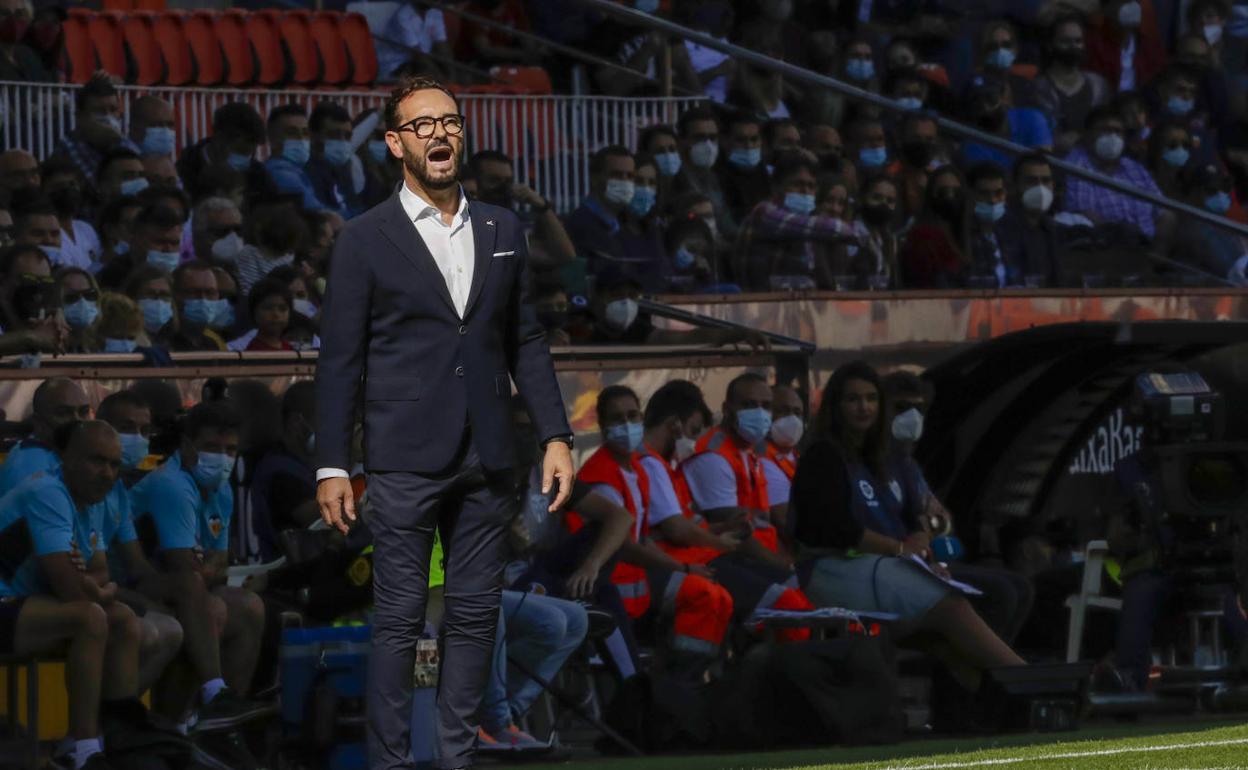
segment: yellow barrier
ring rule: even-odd
[[[64,681],[65,665],[59,661],[43,661],[38,664],[37,676],[38,688],[38,736],[41,741],[58,740],[68,734],[68,696]],[[0,692],[7,695],[0,698],[0,717],[8,718],[7,707],[8,675],[15,670],[18,675],[18,723],[25,727],[30,723],[27,711],[27,679],[25,666],[0,667]],[[150,708],[150,693],[145,693],[141,699]]]

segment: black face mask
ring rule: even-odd
[[[537,312],[538,320],[547,331],[564,329],[567,326],[569,317],[567,312],[548,310],[541,310]]]
[[[932,208],[935,213],[943,219],[950,221],[955,221],[960,219],[964,213],[965,201],[961,192],[951,197],[938,197],[933,200],[932,204]]]
[[[59,216],[74,216],[81,208],[83,198],[82,191],[76,187],[62,187],[50,192],[49,196]]]
[[[933,144],[923,140],[906,140],[901,147],[901,154],[907,165],[917,168],[926,168],[931,161],[934,154],[934,148]]]
[[[864,221],[869,225],[877,227],[881,227],[886,225],[891,221],[894,214],[894,209],[886,205],[877,204],[875,205],[864,205],[862,209],[862,216]]]

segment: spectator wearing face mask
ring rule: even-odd
[[[175,113],[173,105],[157,96],[147,95],[135,99],[130,108],[129,140],[138,147],[142,156],[158,156],[170,158],[176,153]]]
[[[210,197],[199,202],[195,208],[192,220],[192,238],[193,250],[197,259],[221,265],[233,265],[244,247],[242,214],[232,200],[220,197]]]
[[[224,339],[212,328],[216,320],[225,310],[217,288],[216,279],[211,264],[196,261],[186,263],[173,272],[172,279],[177,323],[175,333],[166,337],[167,347],[174,351],[223,351],[228,349]]]
[[[1152,0],[1101,0],[1101,15],[1093,17],[1088,36],[1088,63],[1090,69],[1099,73],[1120,93],[1137,90],[1154,78],[1165,66],[1165,50],[1159,29],[1157,14]]]
[[[95,194],[101,164],[107,154],[118,149],[126,149],[137,156],[139,148],[123,135],[122,112],[119,94],[109,75],[97,74],[75,92],[75,128],[58,142],[52,156],[67,158],[77,166],[91,194]]]
[[[354,150],[352,143],[352,123],[350,113],[340,105],[331,101],[320,101],[313,110],[309,122],[311,137],[311,157],[306,166],[306,171],[312,185],[313,195],[329,209],[348,219],[364,211],[364,202],[356,192],[351,170],[351,161]]]
[[[930,175],[927,189],[925,209],[909,232],[899,254],[903,285],[908,288],[946,288],[960,285],[970,263],[969,230],[965,188],[961,174],[955,167],[947,166],[934,170]]]
[[[533,292],[535,308],[538,320],[545,331],[547,341],[550,346],[565,346],[573,343],[570,331],[572,324],[571,314],[573,309],[571,300],[562,283],[552,277],[535,279]]]
[[[979,37],[979,73],[1006,80],[1021,105],[1027,103],[1030,92],[1030,82],[1040,73],[1034,64],[1021,62],[1017,31],[1010,22],[1003,20],[993,20],[984,25]]]
[[[901,275],[898,260],[897,214],[899,201],[899,187],[894,179],[881,173],[869,178],[862,190],[854,229],[858,236],[855,253],[851,261],[850,273],[856,289],[873,289],[900,288]],[[834,275],[831,284],[824,284],[829,288],[840,288],[844,283],[844,278]]]
[[[548,270],[557,268],[575,259],[577,250],[554,209],[552,203],[526,184],[515,182],[512,158],[497,150],[483,150],[473,155],[468,164],[470,173],[477,181],[476,200],[516,211],[530,236],[530,264],[534,270]],[[633,207],[636,214],[644,217],[649,209],[639,212]]]
[[[353,136],[368,132],[367,136],[356,151],[356,161],[352,167],[354,190],[361,200],[364,209],[371,208],[384,200],[402,180],[401,161],[391,153],[384,139],[385,127],[379,110],[374,109],[360,113],[353,121]],[[410,4],[403,7],[411,8]]]
[[[45,254],[35,246],[15,244],[0,251],[0,318],[5,326],[0,331],[0,355],[33,354],[45,352],[53,353],[62,351],[69,329],[49,308],[55,308],[50,264]]]
[[[1155,103],[1152,112],[1161,118],[1184,125],[1193,137],[1193,160],[1200,164],[1215,162],[1217,158],[1217,143],[1210,129],[1210,119],[1200,102],[1200,78],[1196,73],[1182,66],[1176,66],[1168,69],[1157,78],[1153,92]]]
[[[903,221],[910,221],[922,211],[929,172],[950,162],[941,142],[936,118],[928,114],[916,113],[904,117],[900,125],[900,145],[897,160],[888,167],[888,173],[898,181],[900,194],[899,207]]]
[[[61,464],[54,447],[54,437],[59,428],[75,421],[89,420],[91,409],[85,392],[76,382],[68,378],[57,377],[44,380],[36,389],[32,399],[31,434],[10,451],[0,469],[0,497],[36,474],[53,472],[59,469]]]
[[[1007,81],[999,78],[981,75],[971,79],[966,117],[981,130],[998,137],[1030,148],[1047,151],[1052,149],[1054,140],[1049,122],[1045,115],[1036,109],[1013,106],[1013,97]],[[962,158],[966,165],[987,161],[1002,165],[1010,163],[1010,155],[993,147],[975,142],[966,142],[963,147]]]
[[[111,259],[99,273],[98,277],[100,284],[113,290],[127,282],[132,271],[139,266],[146,265],[168,274],[177,268],[181,262],[180,249],[184,220],[174,209],[161,205],[144,207],[136,219],[129,251]]]
[[[1078,142],[1088,115],[1093,109],[1107,104],[1114,94],[1105,78],[1087,68],[1087,35],[1084,21],[1079,16],[1064,16],[1055,20],[1049,30],[1046,47],[1046,68],[1033,82],[1032,99],[1036,107],[1055,121],[1054,149],[1059,154],[1066,152]]]
[[[323,201],[318,197],[307,168],[311,155],[311,135],[307,115],[302,105],[290,103],[273,109],[269,116],[266,127],[270,151],[270,155],[264,166],[279,193],[300,195],[301,207],[307,210],[333,210],[332,201]]]
[[[1052,287],[1061,285],[1060,270],[1068,262],[1066,245],[1069,229],[1055,219],[1055,181],[1052,167],[1043,155],[1035,154],[1021,157],[1016,163],[1013,172],[1013,195],[999,226],[1000,230],[1010,233],[1020,246],[1021,270],[1024,276],[1032,279],[1041,278],[1044,286]]]
[[[72,353],[92,353],[101,352],[102,346],[98,334],[100,292],[93,276],[82,268],[69,267],[58,270],[55,277],[60,291],[62,313],[69,330],[69,335],[66,341],[66,351]]]
[[[1248,245],[1243,237],[1219,227],[1185,216],[1178,226],[1175,243],[1181,245],[1174,250],[1173,257],[1214,275],[1231,281],[1238,286],[1248,286]],[[1192,165],[1183,174],[1184,200],[1191,205],[1221,216],[1226,216],[1232,204],[1232,182],[1230,177],[1219,165]]]
[[[668,226],[665,236],[665,246],[671,262],[670,290],[680,293],[740,293],[740,287],[725,280],[726,272],[720,264],[711,233],[703,221],[698,218],[675,220]]]
[[[109,353],[145,353],[150,349],[150,341],[143,329],[143,317],[142,312],[134,301],[125,295],[105,292],[101,296],[99,304],[100,316],[97,331],[100,342],[100,352]]]
[[[229,196],[238,187],[243,191],[235,202],[241,206],[246,202],[275,193],[273,181],[262,164],[254,157],[258,146],[266,142],[264,121],[254,108],[244,102],[230,102],[213,111],[211,134],[196,144],[185,148],[178,159],[177,167],[185,189],[192,191],[199,198],[217,194]],[[228,169],[242,176],[240,180],[212,172],[215,168]]]
[[[981,162],[971,167],[966,177],[972,200],[971,255],[970,275],[991,281],[999,288],[1025,286],[1029,280],[1022,259],[1022,246],[1015,231],[1003,222],[1007,209],[1008,193],[1005,172],[999,165],[991,162]]]
[[[736,113],[727,120],[727,141],[725,148],[726,154],[720,157],[717,164],[719,184],[729,211],[735,221],[743,221],[753,207],[768,195],[769,175],[763,156],[762,121],[753,115],[745,113]]]
[[[719,123],[714,112],[707,108],[695,107],[681,114],[678,123],[682,162],[673,184],[673,194],[679,196],[693,192],[705,195],[711,202],[720,231],[726,239],[736,238],[737,221],[732,215],[726,194],[716,170],[716,163],[721,152]]]
[[[38,246],[52,263],[60,259],[60,248],[62,236],[58,214],[51,200],[37,189],[20,190],[14,195],[12,213],[14,224],[14,239],[16,244]]]
[[[141,265],[132,272],[125,285],[125,293],[137,306],[141,314],[143,331],[149,342],[153,344],[163,344],[176,330],[176,322],[173,301],[174,297],[172,282],[169,275],[163,271],[150,265]]]
[[[790,155],[778,161],[771,198],[758,204],[744,221],[735,247],[734,274],[747,276],[749,287],[764,290],[781,286],[816,289],[818,272],[824,268],[816,263],[814,244],[830,241],[853,240],[859,235],[853,227],[838,219],[816,214],[817,169],[812,161],[800,155]]]
[[[772,388],[772,422],[767,439],[766,457],[771,463],[764,465],[769,490],[784,490],[790,488],[795,473],[799,455],[797,448],[804,434],[806,418],[806,409],[800,394],[790,386],[777,384]]]
[[[637,168],[632,153],[622,146],[609,146],[596,152],[590,159],[590,193],[567,218],[565,224],[578,255],[588,260],[590,274],[596,274],[609,265],[633,276],[639,285],[651,291],[661,290],[665,286],[668,274],[666,261],[663,256],[660,233],[656,225],[637,216],[630,208],[636,192],[635,172]]]
[[[680,147],[675,130],[671,126],[660,124],[647,127],[639,136],[638,141],[639,151],[649,154],[654,160],[658,173],[657,197],[670,204],[674,195],[673,186],[675,177],[681,170],[683,163]]]
[[[89,269],[98,274],[115,258],[128,254],[132,247],[134,225],[143,207],[136,198],[122,198],[110,202],[101,209],[96,221],[96,229],[101,241],[101,253],[97,264],[92,265]]]
[[[276,205],[266,207],[254,213],[253,230],[256,244],[247,244],[239,251],[236,262],[238,272],[239,292],[247,295],[256,282],[277,268],[293,264],[296,250],[309,239],[308,228],[300,217],[294,215],[289,206]]]
[[[63,158],[52,158],[44,164],[41,170],[43,190],[55,207],[61,234],[56,257],[52,261],[55,266],[70,266],[86,269],[99,261],[101,250],[99,238],[95,230],[88,222],[78,218],[83,212],[83,186],[77,167]]]
[[[1066,162],[1105,174],[1134,187],[1160,195],[1161,191],[1145,167],[1130,159],[1122,157],[1125,129],[1121,117],[1111,108],[1098,108],[1089,114],[1083,142],[1066,156]],[[1157,233],[1159,214],[1151,204],[1072,176],[1067,179],[1064,200],[1069,211],[1083,214],[1096,223],[1119,223],[1135,229],[1144,239],[1151,240]]]
[[[1182,174],[1187,165],[1196,163],[1193,153],[1194,139],[1183,122],[1167,120],[1152,129],[1149,137],[1147,159],[1148,169],[1159,187],[1167,197],[1176,198],[1183,196]]]
[[[882,123],[875,119],[859,119],[850,124],[847,133],[849,141],[850,157],[857,167],[860,178],[885,170],[890,158],[887,134]]]
[[[1226,26],[1231,17],[1231,4],[1225,0],[1196,0],[1187,6],[1186,16],[1188,32],[1199,37],[1207,43],[1210,61],[1219,69],[1225,66],[1236,68],[1235,74],[1242,72],[1245,63],[1241,61],[1235,61],[1226,34]]]
[[[148,188],[149,183],[145,176],[146,170],[140,156],[130,148],[118,148],[108,152],[101,160],[98,167],[97,189],[100,198],[104,203],[122,197],[136,196]]]
[[[880,93],[880,80],[877,76],[873,46],[870,40],[861,37],[853,39],[844,46],[840,74],[842,79],[859,88],[875,93]]]
[[[887,96],[897,102],[907,110],[918,110],[934,107],[930,95],[931,83],[914,69],[890,71],[884,91]]]

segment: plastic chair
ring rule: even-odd
[[[276,23],[282,43],[293,65],[290,78],[297,84],[312,85],[320,82],[323,70],[319,56],[309,28],[310,14],[305,11],[286,11],[277,16]]]
[[[366,18],[358,13],[346,13],[334,17],[351,63],[351,74],[350,83],[354,85],[371,85],[378,76],[378,62],[373,38]]]
[[[1086,548],[1080,593],[1069,596],[1064,603],[1070,610],[1066,659],[1068,663],[1078,662],[1080,655],[1086,614],[1088,609],[1100,609],[1118,612],[1123,607],[1121,598],[1105,596],[1101,594],[1105,558],[1108,552],[1108,544],[1103,539],[1089,542]]]
[[[161,53],[165,65],[164,84],[172,86],[183,86],[196,81],[196,61],[193,49],[187,38],[186,23],[192,17],[179,13],[155,12],[144,12],[150,22],[155,41]],[[220,51],[213,36],[212,47],[216,54],[218,78],[212,83],[220,81]]]
[[[151,19],[148,14],[135,12],[125,16],[121,21],[121,28],[125,47],[132,70],[131,82],[143,86],[157,85],[165,81],[165,64],[161,49],[155,37]]]
[[[246,38],[255,54],[254,81],[260,85],[273,85],[287,81],[290,67],[277,24],[277,14],[270,12],[242,13],[243,23],[246,33]],[[235,82],[231,76],[230,83]]]
[[[62,54],[62,68],[66,75],[68,83],[84,84],[99,67],[95,49],[92,43],[87,22],[88,14],[71,12],[62,24],[64,32],[64,46]]]
[[[119,15],[102,12],[90,15],[87,19],[87,31],[95,51],[99,67],[114,76],[128,80],[127,62],[124,42]]]
[[[246,86],[256,81],[259,74],[259,51],[253,47],[250,31],[246,27],[248,14],[241,11],[228,11],[218,14],[210,14],[206,12],[196,12],[193,17],[208,16],[222,59],[222,77],[227,85]],[[191,41],[198,58],[201,46],[205,46],[206,41],[197,35]],[[199,82],[203,83],[204,73],[198,75]],[[279,45],[277,56],[279,63],[281,58]]]
[[[490,75],[504,83],[512,85],[526,93],[537,95],[548,95],[553,93],[553,86],[548,72],[543,67],[531,66],[524,67],[516,66],[496,66],[490,69]]]
[[[342,85],[352,80],[352,62],[349,56],[344,39],[340,31],[339,19],[343,14],[331,11],[323,11],[312,14],[307,26],[322,66],[321,82],[331,85]]]

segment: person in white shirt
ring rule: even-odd
[[[84,202],[83,185],[76,165],[65,157],[54,157],[44,163],[41,174],[43,190],[55,208],[61,235],[58,253],[49,255],[55,267],[77,267],[86,269],[99,259],[102,249],[98,235],[91,224],[78,218],[82,211]]]
[[[441,74],[441,65],[428,54],[445,59],[452,59],[442,10],[433,9],[420,10],[415,2],[403,2],[385,24],[380,35],[376,35],[379,76],[383,80],[392,79],[400,75],[421,72],[435,76]]]

